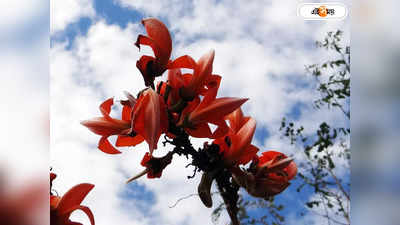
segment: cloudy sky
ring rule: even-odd
[[[141,179],[126,186],[126,179],[143,169],[139,163],[147,149],[147,145],[142,144],[133,148],[125,148],[121,155],[107,155],[96,149],[99,138],[80,125],[80,121],[100,115],[98,107],[101,102],[110,97],[122,99],[124,89],[134,94],[144,88],[143,81],[135,65],[142,54],[151,54],[151,49],[145,48],[140,52],[133,44],[139,34],[145,34],[139,20],[148,17],[158,17],[169,27],[173,40],[173,58],[186,54],[196,59],[211,49],[216,49],[213,72],[222,76],[222,81],[219,96],[246,97],[251,99],[243,105],[244,112],[257,120],[257,128],[254,143],[263,150],[274,149],[293,156],[301,162],[300,154],[285,139],[281,139],[279,129],[281,118],[285,116],[313,129],[323,121],[339,124],[345,122],[340,112],[327,114],[325,110],[315,111],[310,104],[316,97],[314,80],[305,74],[304,65],[322,62],[330,57],[326,51],[315,48],[314,42],[323,38],[327,31],[344,30],[345,40],[349,44],[349,20],[339,21],[304,21],[296,15],[297,5],[295,1],[276,1],[259,0],[255,1],[225,0],[180,1],[176,0],[161,1],[149,0],[71,0],[55,1],[51,3],[50,73],[51,165],[59,176],[53,186],[62,194],[75,184],[85,182],[94,183],[95,187],[84,202],[94,213],[97,225],[122,224],[126,225],[143,224],[211,224],[210,216],[212,209],[205,208],[196,196],[180,202],[176,207],[170,208],[178,199],[196,192],[199,176],[187,181],[186,176],[191,174],[192,168],[185,169],[186,162],[184,158],[175,157],[173,165],[166,168],[161,179]],[[305,195],[300,200],[295,197],[295,186],[291,185],[277,200],[292,204],[284,212],[290,225],[295,219],[297,224],[314,224],[326,223],[314,214],[300,217],[302,202],[313,197]],[[89,221],[78,212],[73,216],[84,223]],[[160,147],[154,154],[162,155],[169,149]],[[228,217],[224,213],[218,224],[226,224]],[[204,140],[193,140],[195,145],[201,145]],[[214,203],[222,200],[215,197]]]

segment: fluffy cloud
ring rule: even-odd
[[[49,2],[51,7],[50,12],[51,23],[50,28],[51,34],[64,29],[68,26],[67,25],[78,21],[80,18],[85,17],[93,18],[95,15],[95,11],[93,7],[93,0],[69,0],[57,1],[53,0]]]

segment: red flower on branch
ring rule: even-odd
[[[171,69],[182,68],[193,69],[193,75],[189,74],[186,74],[182,77],[175,73],[171,73],[175,76],[169,76],[169,79],[173,87],[179,90],[179,93],[182,98],[187,101],[191,101],[192,100],[201,93],[204,93],[204,86],[209,79],[212,74],[213,63],[215,54],[215,50],[212,50],[200,57],[197,63],[194,60],[194,59],[187,55],[179,57],[167,66]]]
[[[166,108],[163,98],[151,89],[147,89],[142,92],[138,100],[137,100],[127,92],[128,100],[120,102],[123,106],[122,113],[122,119],[116,119],[109,116],[113,103],[113,99],[111,98],[102,103],[99,108],[104,117],[98,117],[90,120],[82,121],[81,124],[85,126],[94,133],[102,136],[97,147],[104,152],[110,154],[117,154],[122,153],[108,142],[108,137],[114,135],[118,135],[116,143],[116,147],[130,146],[134,146],[144,141],[145,140],[149,145],[150,153],[152,153],[157,147],[158,140],[161,134],[167,131],[168,127],[168,122]]]
[[[223,155],[224,160],[228,165],[233,166],[241,164],[246,164],[255,156],[258,151],[257,147],[251,144],[252,139],[256,128],[256,121],[252,118],[243,116],[241,108],[237,109],[226,117],[229,122],[229,131],[227,135],[223,137],[217,139],[212,143],[219,145],[220,151]]]
[[[153,84],[155,77],[161,76],[165,71],[171,55],[172,47],[172,42],[170,34],[166,26],[159,20],[155,18],[150,18],[144,19],[142,21],[148,35],[149,36],[139,35],[135,44],[140,50],[140,45],[146,45],[151,47],[154,53],[155,57],[144,55],[137,61],[136,66],[140,71],[144,79],[146,86],[153,86]]]
[[[102,136],[98,144],[98,148],[102,151],[109,154],[117,154],[122,153],[114,147],[111,144],[108,140],[108,137],[114,135],[128,135],[131,131],[131,122],[126,112],[123,115],[123,120],[115,119],[110,117],[111,106],[113,105],[113,98],[110,98],[102,103],[100,106],[100,110],[103,116],[104,117],[97,117],[90,120],[85,120],[80,123],[85,126],[94,133]]]
[[[74,186],[66,193],[61,197],[50,194],[50,225],[81,225],[81,223],[73,222],[69,219],[72,212],[76,210],[80,210],[84,212],[88,217],[90,221],[91,225],[95,225],[94,217],[91,211],[88,207],[80,205],[88,193],[93,189],[94,185],[86,183],[82,183]],[[55,174],[51,173],[50,176],[51,182],[56,178]]]
[[[143,137],[149,145],[150,154],[152,154],[154,149],[157,149],[157,145],[159,138],[161,134],[167,132],[168,128],[168,118],[165,104],[163,98],[150,88],[142,92],[133,110],[132,128],[134,132]]]
[[[233,98],[229,97],[217,98],[216,97],[220,82],[221,77],[217,75],[213,75],[209,77],[208,89],[203,99],[199,102],[194,104],[190,107],[185,108],[182,114],[182,116],[178,124],[184,127],[186,132],[193,137],[206,138],[218,138],[224,136],[229,130],[224,117],[238,108],[249,99],[245,98]],[[216,130],[212,133],[208,123],[218,126]]]
[[[148,178],[160,178],[162,174],[162,171],[172,162],[173,152],[169,152],[168,154],[163,157],[155,157],[150,154],[147,152],[144,156],[141,162],[142,167],[143,166],[147,168],[137,175],[131,178],[127,181],[127,183],[132,182],[132,181],[137,179],[146,174]]]
[[[244,172],[237,168],[233,171],[233,176],[236,182],[245,188],[249,194],[255,197],[267,198],[278,194],[285,190],[290,184],[290,180],[294,178],[297,172],[297,167],[292,158],[288,157],[282,153],[274,151],[266,151],[268,152],[263,152],[261,157],[257,156],[253,159],[253,162],[250,168],[249,172]]]

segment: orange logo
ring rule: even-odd
[[[327,17],[325,16],[329,15],[333,16],[335,14],[335,10],[333,9],[334,8],[330,9],[325,6],[321,6],[317,8],[314,8],[311,12],[311,14],[315,15],[319,15],[321,17]]]
[[[328,13],[327,11],[328,11],[326,7],[324,6],[320,6],[318,9],[318,15],[321,17],[326,17]]]

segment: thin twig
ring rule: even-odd
[[[172,206],[168,206],[169,208],[173,208],[181,201],[189,198],[193,196],[198,196],[199,194],[197,193],[193,193],[195,194],[191,194],[187,196],[179,198]],[[218,191],[214,192],[212,192],[211,195],[221,193]]]

